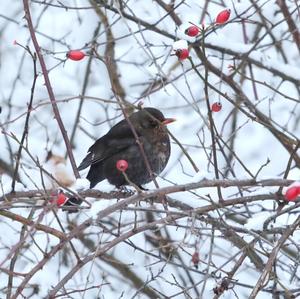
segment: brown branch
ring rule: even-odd
[[[73,129],[71,134],[70,141],[71,145],[73,146],[77,128],[78,128],[81,113],[88,85],[91,72],[91,68],[93,59],[93,55],[90,55],[88,59],[84,78],[83,85],[81,93],[80,98],[78,109],[75,117]],[[92,48],[96,47],[97,42],[96,42],[99,32],[101,25],[101,23],[99,23],[96,28],[94,32],[93,39]]]
[[[15,265],[20,253],[22,247],[20,245],[15,251],[13,257],[11,258],[9,270],[9,274],[7,286],[7,299],[9,299],[11,295],[12,291],[14,274],[14,269]],[[25,225],[23,224],[20,234],[19,241],[20,242],[23,244],[25,243],[25,238],[24,238],[26,230],[27,230],[27,225]],[[34,212],[33,208],[28,215],[28,220],[32,219]],[[0,212],[1,214],[1,210]]]
[[[185,184],[166,187],[145,192],[141,193],[141,199],[159,195],[160,194],[166,194],[194,190],[199,188],[218,187],[226,188],[231,187],[248,187],[252,186],[259,187],[269,187],[288,186],[294,182],[294,180],[282,179],[271,179],[257,180],[253,179],[237,180],[216,180],[218,179],[210,180],[204,179],[198,182]],[[18,192],[8,193],[0,197],[0,201],[8,200],[10,201],[14,199],[23,198],[38,198],[49,195],[53,190],[31,190],[29,191],[22,191]],[[128,194],[124,194],[123,192],[109,192],[111,193],[102,192],[98,190],[90,189],[91,190],[79,191],[77,194],[83,198],[86,197],[101,198],[106,199],[121,198],[128,197]]]
[[[276,2],[279,7],[280,7],[286,21],[288,25],[290,33],[292,34],[294,41],[295,42],[299,52],[300,52],[300,33],[295,24],[294,20],[293,20],[285,1],[286,0],[277,0]]]
[[[161,297],[150,287],[145,285],[144,281],[127,265],[121,260],[116,258],[116,257],[111,254],[107,253],[105,253],[100,257],[99,257],[102,261],[106,263],[112,267],[121,274],[124,278],[125,279],[130,281],[138,291],[139,289],[141,293],[150,298],[156,299]],[[82,234],[79,235],[79,240],[88,248],[89,252],[94,252],[97,250],[97,246],[95,246],[95,244],[92,239],[89,239],[86,235]]]
[[[90,1],[99,17],[105,28],[106,34],[106,43],[104,59],[110,79],[113,92],[122,101],[126,108],[128,108],[130,112],[132,107],[130,105],[127,107],[127,104],[125,99],[126,95],[125,89],[123,87],[120,80],[120,76],[115,58],[115,39],[112,32],[107,16],[103,13],[99,6],[97,5],[95,0],[90,0]]]
[[[216,148],[215,126],[210,103],[209,99],[208,90],[208,68],[205,63],[204,85],[204,92],[207,111],[207,113],[209,121],[209,128],[211,140],[212,148],[213,163],[214,171],[216,179],[219,179],[219,172],[217,155]],[[207,58],[206,57],[204,41],[205,32],[203,30],[203,36],[201,45],[203,57]],[[219,201],[223,201],[222,194],[220,187],[217,188],[217,189],[219,200]],[[189,59],[195,72],[199,75],[199,73],[194,64],[192,59],[191,58]]]
[[[279,141],[286,149],[291,155],[294,149],[293,147],[296,142],[297,141],[286,135],[275,127],[273,125],[269,118],[257,108],[245,94],[237,83],[233,80],[231,76],[225,75],[220,69],[213,65],[210,61],[205,58],[203,54],[198,47],[194,46],[194,49],[201,60],[206,64],[210,71],[217,75],[233,89],[237,95],[239,101],[243,102],[250,111],[256,116],[256,120],[265,126]],[[293,157],[297,165],[300,166],[300,157],[295,153]],[[215,87],[210,84],[210,87],[215,90]]]
[[[38,57],[41,67],[44,79],[45,79],[45,83],[49,96],[52,106],[54,114],[61,132],[64,140],[72,168],[74,174],[76,178],[80,178],[79,172],[78,172],[73,154],[71,145],[65,128],[62,120],[60,114],[56,101],[54,93],[51,84],[48,74],[48,72],[43,56],[41,52],[41,49],[37,40],[34,28],[32,22],[30,10],[29,5],[29,0],[23,0],[23,4],[25,13],[25,18],[27,22],[30,33],[34,47]]]
[[[254,46],[248,51],[244,53],[239,52],[233,49],[228,48],[208,42],[206,42],[205,45],[208,49],[216,50],[222,53],[227,54],[234,56],[234,58],[244,60],[258,67],[268,71],[273,74],[280,77],[284,80],[290,81],[290,82],[296,84],[294,85],[299,86],[300,82],[300,80],[291,75],[290,75],[275,67],[271,65],[266,64],[266,65],[260,60],[256,59],[249,54],[256,48]],[[197,41],[196,44],[198,44]]]
[[[42,224],[36,223],[32,220],[30,220],[17,214],[11,212],[6,210],[0,210],[0,215],[2,215],[2,216],[18,222],[24,225],[29,226],[34,226],[36,230],[42,231],[48,234],[50,234],[62,240],[66,239],[66,235],[59,231],[55,229]]]
[[[167,15],[165,17],[168,15],[170,15],[172,19],[177,26],[180,26],[182,23],[181,19],[178,16],[175,12],[175,10],[174,3],[170,4],[166,4],[164,1],[160,0],[155,0],[167,13]],[[181,1],[182,4],[185,1]],[[176,6],[176,7],[177,8],[179,5]]]
[[[258,280],[249,297],[249,299],[255,299],[260,290],[271,278],[271,273],[273,265],[281,248],[289,237],[290,237],[300,224],[300,217],[299,215],[295,222],[287,228],[286,231],[280,238],[271,252],[268,260],[263,271]]]
[[[77,264],[52,290],[47,298],[52,298],[65,283],[72,278],[74,274],[82,268],[86,264],[91,261],[96,257],[100,256],[121,242],[141,232],[155,228],[160,224],[172,223],[172,222],[185,216],[181,215],[171,215],[161,219],[137,228],[121,235],[102,247],[98,249],[95,253],[84,258],[81,263]],[[77,236],[84,230],[95,222],[94,218],[90,218],[85,221],[76,227],[68,234],[67,238],[63,240],[50,251],[47,256],[37,264],[23,280],[17,289],[15,294],[11,299],[16,299],[33,276],[38,271],[62,248],[63,248],[68,241]],[[180,191],[185,191],[187,186],[182,187],[176,186],[172,187],[161,188],[160,190],[155,190],[152,192],[139,193],[116,203],[99,212],[97,216],[96,222],[101,221],[105,217],[115,211],[123,208],[130,204],[153,197],[153,195],[163,191],[166,192],[176,188]],[[244,199],[242,198],[237,201],[228,200],[221,203],[223,205],[215,204],[194,209],[189,213],[186,214],[186,216],[191,216],[195,214],[207,213],[207,212],[233,204],[241,204],[249,201],[249,198]],[[278,186],[278,180],[267,180],[269,181],[260,181],[260,184],[274,185],[275,181]],[[230,186],[233,181],[226,181],[225,185]],[[253,180],[247,180],[247,184],[253,182]],[[246,183],[246,179],[245,181],[240,181],[240,183]],[[203,182],[204,186],[207,182]],[[206,187],[210,186],[211,182]],[[187,184],[191,186],[194,184]]]
[[[29,120],[32,107],[33,100],[35,89],[36,81],[38,76],[37,72],[36,61],[36,55],[31,53],[30,49],[29,48],[25,48],[25,49],[30,55],[32,59],[33,63],[33,79],[30,98],[27,110],[26,118],[24,126],[24,128],[19,147],[18,152],[16,158],[16,165],[14,171],[13,178],[11,186],[12,188],[12,192],[14,192],[15,188],[16,181],[19,175],[18,172],[19,167],[20,163],[23,146],[25,140],[28,135],[29,129]]]

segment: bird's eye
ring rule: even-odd
[[[152,119],[149,120],[150,127],[157,127],[158,126],[158,122],[156,120]]]

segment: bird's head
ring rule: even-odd
[[[138,124],[140,128],[145,129],[143,130],[158,128],[173,122],[176,120],[173,118],[165,118],[161,111],[157,109],[149,107],[147,107],[137,112],[132,115]]]

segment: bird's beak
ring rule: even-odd
[[[162,120],[162,124],[167,125],[177,120],[173,118],[166,118],[163,122]]]

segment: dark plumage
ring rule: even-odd
[[[98,183],[105,179],[117,187],[123,186],[128,184],[123,175],[116,167],[116,162],[121,159],[128,161],[128,167],[126,173],[130,181],[139,186],[151,181],[151,176],[146,167],[145,161],[141,153],[141,150],[126,119],[124,119],[110,129],[108,133],[99,139],[89,148],[88,153],[79,166],[77,170],[81,170],[91,166],[87,176],[87,178],[90,182],[91,189]],[[130,115],[129,120],[134,127],[141,143],[153,173],[154,177],[161,173],[165,167],[169,159],[170,153],[170,140],[165,125],[175,120],[173,119],[166,119],[160,111],[154,108],[145,108]]]

